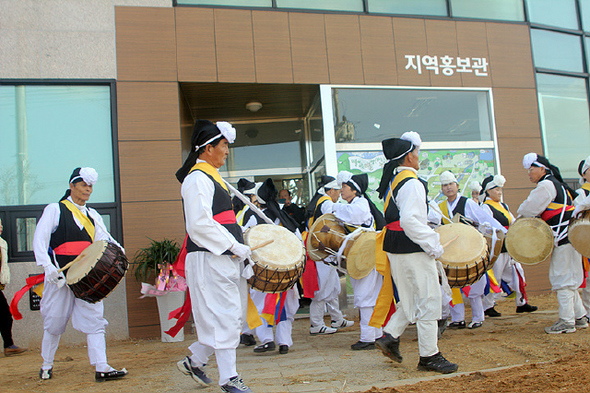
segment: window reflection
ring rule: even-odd
[[[576,72],[583,72],[581,41],[579,36],[536,29],[531,29],[531,41],[535,67]]]
[[[28,217],[26,218],[17,218],[16,221],[17,248],[17,252],[33,251],[33,238],[36,227],[36,218],[32,217],[33,218]]]
[[[177,0],[177,4],[182,5],[211,5],[228,6],[251,7],[272,7],[272,0]]]
[[[570,29],[579,29],[576,10],[575,0],[528,0],[526,1],[529,19],[530,23],[535,23],[552,26],[560,27]]]
[[[309,9],[324,10],[349,11],[362,12],[364,11],[362,0],[276,0],[276,4],[277,8]]]
[[[441,16],[448,16],[446,0],[368,0],[368,12],[377,13],[385,13],[407,15],[418,15]]]
[[[476,1],[470,0],[451,0],[451,10],[453,18],[454,17],[479,18],[484,19],[507,20],[512,21],[524,21],[524,12],[522,0],[480,0]]]

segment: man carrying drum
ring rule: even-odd
[[[370,325],[376,327],[384,326],[384,336],[376,341],[376,346],[388,357],[397,362],[402,362],[402,357],[399,349],[400,337],[410,323],[416,323],[420,358],[417,369],[445,373],[457,372],[458,366],[445,359],[438,349],[437,340],[438,327],[437,320],[441,318],[441,296],[436,261],[443,253],[438,234],[427,225],[427,187],[417,176],[419,161],[420,136],[414,132],[406,132],[399,138],[391,138],[382,142],[385,157],[389,160],[385,166],[378,191],[380,198],[385,197],[385,218],[388,225],[381,231],[383,244],[382,249],[386,254],[386,259],[380,254],[377,259],[377,269],[384,277],[383,287],[379,295]],[[387,323],[387,318],[392,308],[395,290],[399,298],[394,312]]]
[[[181,192],[183,198],[186,229],[188,234],[185,273],[192,305],[192,312],[199,339],[188,348],[193,354],[178,362],[177,366],[181,372],[192,377],[199,385],[209,385],[212,381],[203,370],[211,355],[215,354],[219,372],[219,384],[223,392],[251,392],[239,376],[236,369],[236,349],[239,344],[242,321],[242,296],[246,296],[245,286],[240,283],[244,260],[251,255],[251,248],[243,244],[242,229],[237,223],[228,189],[217,170],[224,165],[229,152],[229,144],[235,140],[235,129],[227,122],[212,123],[206,120],[198,120],[195,124],[191,140],[192,151],[176,174],[177,179],[182,183]]]
[[[87,342],[90,364],[95,366],[95,381],[103,381],[121,378],[128,374],[126,369],[116,370],[107,363],[105,335],[105,329],[108,323],[104,317],[104,307],[102,301],[91,303],[75,297],[73,292],[65,283],[65,275],[57,270],[73,260],[88,246],[94,241],[103,240],[119,245],[109,233],[99,213],[86,205],[99,175],[93,168],[84,167],[75,169],[70,177],[69,188],[59,203],[52,203],[47,206],[37,224],[34,235],[33,246],[37,265],[43,266],[45,273],[43,294],[40,306],[44,330],[41,353],[43,362],[39,375],[42,380],[52,379],[53,365],[61,334],[65,331],[68,320],[72,317],[72,324],[75,329],[87,334]]]
[[[368,184],[368,178],[367,174],[354,175],[347,171],[341,171],[336,178],[341,190],[341,196],[348,204],[334,203],[326,200],[326,211],[331,205],[331,212],[346,224],[371,228],[377,220],[383,225],[384,219],[382,214],[375,206],[366,195]],[[351,345],[351,349],[356,350],[375,349],[375,339],[382,337],[382,329],[369,326],[369,322],[374,310],[375,303],[383,282],[383,278],[374,268],[367,276],[360,279],[350,278],[354,294],[354,306],[359,309],[360,327],[360,340],[356,343]]]
[[[583,160],[579,163],[578,170],[581,177],[580,180],[581,188],[576,190],[577,195],[574,200],[573,203],[575,207],[573,217],[578,217],[581,212],[590,209],[590,156]],[[587,313],[585,317],[590,318],[590,284],[586,278],[586,284],[582,290],[582,301]],[[584,255],[583,260],[584,276],[586,277],[590,268],[589,258]]]
[[[507,292],[515,291],[516,313],[532,312],[537,310],[537,306],[532,306],[527,303],[527,297],[525,289],[526,284],[525,280],[524,271],[521,264],[513,260],[508,253],[503,243],[501,252],[492,268],[494,275],[500,282],[501,287],[505,288]],[[483,210],[494,217],[503,226],[508,229],[511,223],[515,220],[507,205],[501,201],[502,197],[503,187],[506,181],[505,177],[499,174],[494,176],[491,175],[485,178],[482,183],[481,196],[483,201],[482,206]],[[502,315],[494,307],[497,296],[494,292],[490,292],[484,299],[485,316],[498,317]]]
[[[577,290],[583,281],[583,274],[581,256],[569,242],[567,235],[569,221],[574,210],[571,196],[574,192],[564,183],[558,168],[550,163],[546,158],[535,153],[527,153],[523,159],[523,166],[527,170],[530,181],[536,185],[527,198],[520,206],[517,212],[520,217],[535,217],[540,216],[553,230],[555,247],[551,256],[549,272],[549,278],[553,291],[556,291],[559,308],[559,318],[554,325],[545,328],[546,333],[554,334],[559,333],[573,333],[578,328],[584,328],[588,327],[585,310]]]
[[[470,198],[463,196],[459,192],[459,184],[455,176],[450,171],[446,171],[440,174],[440,181],[442,190],[447,199],[438,204],[443,214],[442,224],[450,224],[449,218],[453,217],[455,214],[459,214],[475,223],[485,227],[492,227],[505,233],[506,229],[491,216],[484,211],[479,205]],[[488,281],[487,272],[476,282],[470,286],[468,293],[466,293],[470,301],[472,313],[472,319],[467,328],[472,329],[481,327],[485,318],[483,303],[484,294]],[[466,291],[459,288],[453,288],[453,296],[451,300],[443,296],[443,307],[448,307],[449,301],[453,302],[450,311],[452,321],[448,327],[451,328],[465,328],[465,310],[462,295]]]
[[[336,268],[329,263],[315,262],[308,258],[305,272],[302,278],[305,297],[309,296],[309,292],[313,292],[310,305],[310,334],[314,335],[323,334],[332,334],[337,332],[338,328],[343,328],[353,326],[354,322],[345,319],[340,309],[338,296],[341,290],[340,280]],[[324,214],[330,213],[332,204],[339,200],[341,187],[333,176],[322,176],[317,192],[306,209],[306,216],[308,220],[307,227],[308,231],[315,220]],[[326,326],[324,322],[324,315],[326,308],[331,318],[331,327]],[[318,288],[314,291],[305,287]],[[314,266],[317,273],[312,272]]]

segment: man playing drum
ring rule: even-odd
[[[306,269],[302,278],[304,293],[311,292],[305,286],[314,287],[311,283],[317,280],[317,290],[313,291],[310,306],[310,334],[314,335],[321,334],[334,334],[338,328],[343,328],[353,326],[354,322],[345,319],[340,309],[338,296],[341,290],[340,280],[335,267],[327,263],[313,261],[308,258]],[[323,214],[330,213],[332,204],[327,202],[335,203],[339,199],[341,187],[333,176],[322,176],[318,189],[306,210],[306,215],[308,219],[307,230],[311,227],[314,221]],[[326,326],[324,322],[324,315],[326,308],[331,318],[331,327]],[[317,274],[313,274],[313,267],[317,269]]]
[[[580,180],[581,188],[576,190],[577,195],[574,200],[573,203],[575,207],[573,217],[577,217],[583,211],[590,210],[590,156],[580,162],[578,167],[578,171],[581,177]],[[585,317],[590,318],[590,283],[586,278],[586,284],[582,290],[582,301],[587,313]],[[589,258],[584,256],[583,262],[584,276],[587,276],[590,267]]]
[[[448,199],[438,204],[444,216],[442,218],[442,225],[451,223],[448,219],[458,213],[477,224],[487,227],[492,227],[506,233],[506,229],[491,216],[484,211],[479,205],[470,198],[463,196],[459,193],[459,184],[455,176],[450,171],[446,171],[440,174],[440,182],[443,193]],[[472,320],[467,327],[471,329],[481,327],[485,318],[483,304],[484,293],[488,282],[487,272],[478,281],[471,285],[467,295],[470,301],[472,312]],[[451,328],[465,328],[465,311],[460,288],[453,288],[453,298],[449,299],[443,296],[443,307],[448,307],[449,301],[453,301],[450,311],[452,321],[448,327]]]
[[[263,324],[255,328],[256,335],[262,343],[253,349],[256,354],[276,350],[275,337],[279,347],[279,354],[287,354],[293,344],[292,335],[292,326],[296,312],[299,308],[299,295],[297,285],[280,294],[270,293],[264,293],[252,288],[249,293],[262,319]],[[271,178],[269,178],[256,189],[256,198],[261,209],[275,224],[280,225],[294,233],[301,239],[297,223],[288,213],[281,209],[276,199],[277,195],[277,190]],[[243,230],[256,225],[266,223],[259,217],[254,214],[243,227]],[[280,301],[281,297],[285,297],[283,307],[277,312],[281,314],[276,316],[276,300]],[[276,323],[276,333],[273,337],[273,327]]]
[[[402,357],[399,349],[400,337],[410,323],[416,323],[420,358],[417,369],[450,374],[458,369],[457,365],[446,360],[439,351],[437,343],[437,320],[441,318],[441,294],[435,258],[440,257],[443,253],[438,234],[427,225],[427,187],[417,176],[419,161],[420,136],[414,132],[406,132],[399,138],[391,138],[382,142],[385,157],[389,160],[385,166],[378,191],[380,198],[385,197],[385,218],[388,225],[382,230],[383,251],[387,252],[384,260],[379,254],[377,269],[384,277],[383,286],[370,325],[379,328],[385,321],[384,336],[376,341],[376,346],[388,357],[397,362],[402,362]],[[396,288],[399,300],[391,318],[386,322],[395,293]]]
[[[40,306],[44,330],[41,353],[43,362],[39,375],[42,380],[52,379],[54,360],[61,334],[65,331],[68,320],[72,317],[72,324],[75,329],[87,334],[87,342],[90,364],[95,366],[95,381],[103,381],[121,378],[128,374],[126,369],[116,370],[107,363],[105,335],[105,329],[108,323],[104,317],[104,307],[102,301],[91,303],[75,297],[72,291],[65,283],[65,276],[57,270],[72,261],[88,246],[94,241],[103,240],[118,244],[109,233],[99,213],[86,205],[98,177],[97,172],[92,168],[84,167],[75,169],[70,177],[69,188],[59,203],[52,203],[47,206],[37,224],[34,236],[33,245],[37,265],[43,266],[45,273],[43,294]]]
[[[346,224],[371,228],[376,220],[373,215],[374,213],[382,224],[384,219],[382,214],[366,196],[368,185],[368,178],[367,174],[354,175],[347,171],[341,171],[336,178],[341,188],[341,196],[348,204],[334,203],[328,201],[324,204],[331,205],[331,212]],[[354,294],[354,306],[359,309],[360,325],[360,340],[356,343],[351,345],[352,350],[375,349],[375,339],[382,337],[382,329],[369,326],[369,322],[373,312],[376,300],[382,285],[383,278],[374,268],[366,277],[359,279],[350,278]]]
[[[209,385],[212,381],[203,370],[211,355],[215,353],[219,374],[219,384],[223,392],[251,392],[238,375],[236,368],[236,349],[239,344],[242,321],[242,297],[245,286],[240,284],[243,262],[251,253],[250,247],[244,245],[241,227],[237,224],[229,192],[218,170],[225,162],[229,152],[229,144],[235,140],[235,129],[227,122],[212,123],[206,120],[198,120],[195,124],[191,142],[192,151],[176,174],[177,179],[182,183],[181,192],[183,198],[186,229],[188,234],[185,273],[192,305],[192,312],[199,339],[188,348],[193,353],[177,363],[178,369],[202,385]]]
[[[500,253],[492,269],[496,278],[500,281],[501,287],[505,288],[508,292],[515,291],[516,313],[532,312],[537,310],[537,306],[532,306],[527,303],[527,297],[525,289],[526,284],[525,280],[524,271],[521,264],[513,260],[507,251],[504,244]],[[502,225],[507,229],[514,220],[514,217],[506,204],[501,201],[503,188],[506,180],[503,176],[498,174],[494,176],[490,175],[483,180],[482,185],[481,196],[483,200],[482,207],[484,211],[491,215]],[[498,295],[491,291],[484,299],[485,316],[498,317],[502,315],[494,308],[496,296]]]
[[[573,193],[563,181],[558,168],[550,163],[546,158],[535,153],[529,153],[523,157],[523,166],[527,170],[530,181],[536,185],[527,198],[520,206],[517,213],[523,217],[535,217],[539,216],[553,229],[555,247],[551,256],[549,271],[549,278],[553,291],[556,291],[559,308],[559,318],[554,325],[545,328],[546,333],[573,333],[578,328],[584,328],[588,327],[585,310],[577,290],[582,283],[583,279],[581,256],[569,242],[567,235],[569,221],[574,209],[571,196]]]

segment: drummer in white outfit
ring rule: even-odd
[[[286,297],[284,307],[285,319],[282,318],[276,325],[276,332],[273,337],[273,328],[265,318],[261,318],[263,324],[255,328],[255,332],[261,342],[262,343],[253,349],[254,353],[261,353],[275,350],[278,343],[280,354],[288,354],[289,348],[293,345],[292,334],[292,327],[295,315],[299,307],[299,295],[297,285],[282,294]],[[269,178],[263,183],[256,187],[256,194],[257,200],[264,212],[276,225],[280,225],[288,229],[301,239],[301,234],[295,221],[285,212],[281,209],[276,199],[278,193],[271,178]],[[250,295],[258,311],[258,313],[262,315],[267,296],[272,295],[250,288]],[[253,215],[250,219],[243,227],[244,230],[255,225],[265,223],[259,216]]]
[[[450,171],[446,171],[440,174],[441,187],[444,195],[447,196],[447,200],[440,203],[439,205],[444,214],[449,218],[458,213],[477,224],[483,227],[492,227],[505,233],[506,229],[491,216],[487,213],[475,202],[470,198],[462,196],[459,192],[459,185],[455,176]],[[487,276],[485,273],[478,281],[471,285],[468,297],[469,298],[472,311],[472,319],[467,327],[472,329],[481,327],[485,318],[483,303],[484,294],[487,283]],[[463,303],[459,303],[451,306],[450,312],[452,321],[448,327],[451,328],[465,328],[465,308]],[[443,294],[443,308],[449,307],[450,299]],[[443,224],[450,223],[449,219],[439,216]],[[432,214],[428,220],[435,220]]]
[[[457,365],[448,361],[439,351],[437,341],[437,320],[441,318],[441,295],[436,259],[443,253],[438,234],[427,225],[427,185],[416,176],[420,165],[419,159],[420,137],[416,132],[406,132],[399,138],[387,139],[382,142],[385,158],[389,160],[384,167],[383,174],[378,190],[379,197],[385,199],[385,217],[387,224],[383,230],[383,249],[386,253],[384,280],[392,279],[399,297],[395,311],[383,329],[385,335],[376,341],[376,346],[388,357],[397,362],[403,361],[399,348],[400,337],[410,323],[416,323],[420,358],[417,369],[450,374],[458,369]],[[370,325],[375,326],[386,321],[377,318],[382,304],[381,295]],[[390,309],[388,298],[384,308]],[[393,293],[387,295],[393,297]]]
[[[341,198],[345,200],[348,204],[326,202],[325,205],[331,205],[331,210],[335,217],[346,223],[367,228],[373,228],[374,220],[371,210],[370,202],[365,195],[368,185],[368,178],[366,174],[354,175],[347,171],[341,171],[336,178],[341,188]],[[382,329],[369,326],[369,322],[374,309],[375,303],[382,285],[383,278],[374,268],[367,276],[361,279],[350,278],[354,295],[354,306],[359,309],[360,325],[360,340],[356,343],[351,345],[352,350],[375,349],[375,340],[382,336]],[[382,221],[384,221],[382,214],[377,211]]]
[[[72,317],[72,324],[75,329],[87,334],[88,355],[91,365],[96,367],[95,380],[100,381],[120,378],[128,374],[125,369],[118,371],[108,365],[106,353],[105,329],[109,322],[103,317],[104,309],[103,302],[90,303],[75,297],[71,289],[65,284],[64,273],[58,273],[58,269],[76,258],[79,253],[94,241],[105,240],[119,245],[108,232],[99,213],[86,205],[98,177],[97,172],[92,168],[76,168],[70,178],[69,188],[60,203],[52,203],[47,206],[37,224],[34,236],[33,245],[37,265],[44,267],[45,272],[43,296],[40,304],[44,330],[41,353],[43,362],[39,375],[42,380],[52,378],[53,364],[61,335],[65,331],[68,320]]]
[[[553,165],[544,157],[535,153],[527,153],[523,159],[523,166],[528,172],[530,181],[536,184],[536,188],[532,190],[527,198],[520,206],[517,212],[520,217],[535,217],[539,216],[553,229],[555,246],[551,258],[549,269],[549,279],[552,286],[552,290],[556,292],[559,306],[559,319],[551,326],[545,328],[545,332],[550,334],[561,333],[573,333],[578,329],[588,327],[586,312],[578,291],[583,279],[582,257],[569,242],[567,235],[569,221],[574,209],[571,195],[575,194],[563,181],[559,169]]]
[[[339,276],[335,266],[334,257],[328,257],[325,262],[307,262],[315,264],[317,271],[318,290],[316,290],[310,304],[310,334],[314,335],[321,334],[332,334],[337,332],[338,328],[343,328],[353,326],[354,322],[345,319],[340,309],[338,297],[341,291],[341,285]],[[341,186],[337,182],[335,178],[330,176],[322,176],[322,180],[316,193],[306,210],[306,215],[308,218],[308,232],[314,220],[324,214],[332,213],[331,205],[339,199]],[[331,318],[331,327],[326,326],[324,322],[324,315],[326,309]]]
[[[583,160],[579,163],[578,170],[581,177],[579,182],[582,187],[576,190],[577,195],[573,202],[575,209],[573,216],[577,217],[582,211],[590,209],[590,156]],[[582,302],[587,312],[586,317],[590,318],[590,281],[587,277],[586,281],[586,285],[582,290]],[[584,265],[585,269],[590,268],[588,258],[584,256]]]
[[[228,123],[197,120],[191,140],[192,150],[182,167],[176,172],[176,177],[182,184],[181,190],[183,201],[187,234],[187,253],[185,265],[186,278],[192,304],[192,312],[199,340],[188,347],[193,354],[178,362],[177,366],[181,372],[192,377],[198,384],[207,385],[212,382],[204,372],[204,367],[214,352],[219,371],[219,384],[223,392],[251,392],[238,375],[236,368],[236,349],[239,344],[243,310],[242,297],[246,295],[241,276],[245,259],[251,255],[251,249],[243,243],[242,231],[236,220],[230,195],[218,171],[225,163],[229,150],[229,144],[235,140],[235,129]]]

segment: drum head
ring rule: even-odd
[[[590,257],[590,211],[584,211],[580,218],[574,218],[572,219],[568,229],[568,238],[573,247],[581,254],[585,257]]]
[[[277,225],[265,224],[260,224],[248,229],[244,235],[245,242],[248,246],[253,247],[272,239],[273,243],[252,251],[251,260],[262,266],[274,269],[285,270],[289,270],[294,268],[304,260],[304,248],[302,243],[297,236],[285,228]]]
[[[101,240],[93,243],[85,249],[82,252],[75,260],[75,263],[67,270],[67,284],[70,285],[77,283],[91,271],[102,256],[108,245],[108,241]]]
[[[337,253],[346,236],[346,232],[340,220],[337,219],[334,214],[328,213],[319,217],[314,222],[309,230],[306,242],[307,253],[312,260],[316,261],[320,261],[333,254],[326,251],[326,249],[331,250],[334,254]]]
[[[435,230],[440,236],[440,243],[444,245],[451,240],[458,236],[458,238],[444,248],[444,254],[438,259],[442,263],[451,266],[457,266],[461,267],[479,260],[487,253],[487,245],[483,235],[472,226],[460,223],[450,223],[452,224],[442,225]]]
[[[550,258],[554,245],[554,238],[553,233],[548,224],[538,218],[520,218],[511,225],[507,233],[505,241],[506,248],[510,256],[516,261],[524,264],[533,265],[544,261]]]
[[[359,237],[357,237],[348,241],[355,241],[345,255],[347,259],[347,271],[350,276],[355,279],[360,279],[366,277],[376,266],[375,260],[376,252],[376,242],[377,232],[371,231],[362,232]]]

